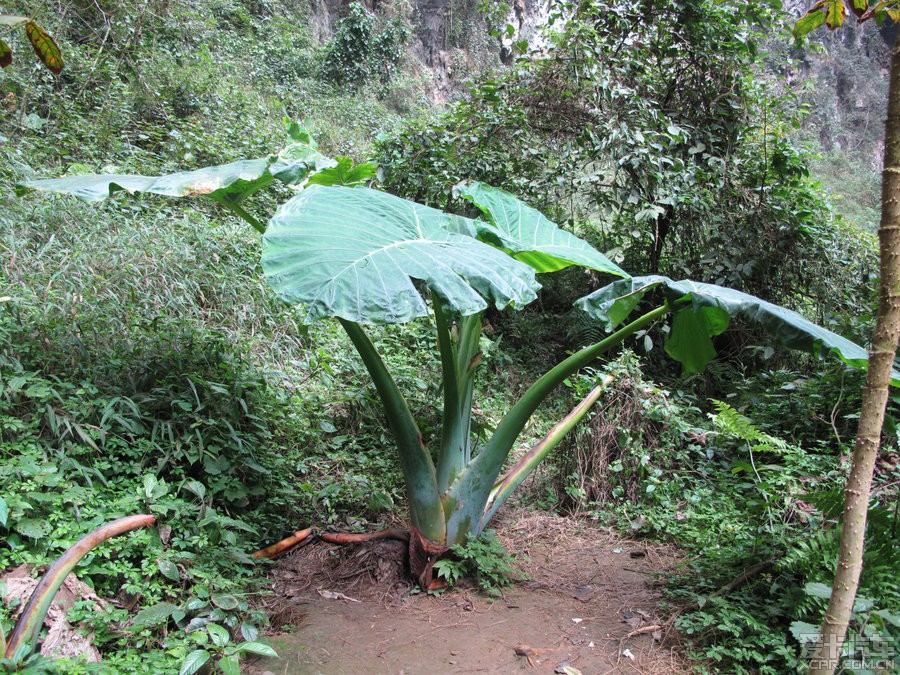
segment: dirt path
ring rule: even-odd
[[[381,542],[377,547],[335,549],[320,544],[297,552],[279,564],[273,574],[277,602],[271,608],[276,624],[295,626],[294,630],[269,637],[281,658],[257,663],[250,672],[257,674],[292,675],[321,673],[327,675],[471,673],[562,673],[591,675],[609,673],[676,673],[686,670],[672,649],[660,645],[661,631],[649,627],[662,623],[655,611],[659,600],[654,574],[674,564],[673,552],[661,547],[614,539],[573,520],[519,510],[496,525],[502,541],[509,549],[527,557],[518,566],[531,577],[506,590],[495,600],[468,588],[438,596],[410,595],[397,561],[404,546],[395,542]],[[352,600],[327,596],[340,592]]]

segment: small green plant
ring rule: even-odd
[[[462,579],[467,578],[474,580],[483,592],[493,596],[499,595],[499,589],[510,584],[515,574],[522,577],[522,572],[516,570],[514,566],[515,558],[501,543],[492,529],[486,529],[478,537],[470,538],[467,542],[450,547],[450,556],[437,561],[434,566],[436,577],[444,580],[452,587]]]
[[[200,670],[212,659],[223,675],[240,675],[240,658],[249,654],[267,657],[277,657],[277,653],[269,646],[256,640],[258,634],[256,630],[242,628],[243,641],[233,644],[231,632],[219,624],[210,622],[203,625],[201,629],[191,634],[195,641],[206,646],[194,650],[186,656],[180,668],[179,675],[192,675]]]

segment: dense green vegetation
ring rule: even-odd
[[[410,50],[410,12],[390,2],[375,19],[358,7],[323,42],[309,12],[290,3],[225,0],[213,3],[170,2],[46,5],[40,19],[59,41],[67,65],[58,79],[24,58],[0,75],[0,569],[48,562],[84,533],[111,518],[142,511],[156,514],[164,526],[106,543],[75,571],[113,605],[104,613],[81,605],[69,614],[92,629],[108,672],[175,672],[198,647],[221,655],[242,640],[253,642],[265,621],[258,602],[266,568],[249,557],[251,551],[307,524],[357,530],[373,527],[404,505],[400,465],[383,448],[394,444],[369,380],[336,324],[303,325],[298,314],[275,298],[262,281],[258,236],[223,208],[194,203],[188,210],[154,195],[91,206],[46,196],[14,197],[13,184],[32,177],[102,172],[154,174],[265,155],[281,148],[283,115],[303,121],[326,154],[378,160],[386,191],[473,216],[454,188],[461,179],[481,179],[531,202],[634,273],[657,272],[723,284],[784,304],[863,344],[870,331],[874,264],[866,210],[833,211],[833,199],[809,178],[810,162],[795,131],[794,95],[769,85],[755,27],[782,30],[779,16],[738,3],[655,3],[644,6],[557,2],[545,54],[479,78],[463,101],[433,112],[425,101],[429,82]],[[685,565],[668,579],[667,596],[684,644],[702,670],[785,673],[798,667],[803,624],[819,623],[834,565],[844,457],[852,440],[861,384],[859,372],[780,351],[747,329],[715,338],[720,357],[703,374],[683,376],[662,354],[665,327],[658,323],[637,335],[622,358],[596,368],[619,376],[577,436],[568,440],[523,500],[540,507],[580,513],[606,528],[676,542],[685,552]],[[570,311],[571,301],[601,285],[596,277],[562,271],[524,313],[487,313],[475,427],[489,429],[549,363],[606,334],[601,326]],[[876,482],[856,634],[898,632],[897,453],[892,422]],[[371,330],[424,436],[430,439],[441,418],[440,354],[427,325],[417,322]],[[589,390],[597,374],[586,372],[545,405],[524,433],[534,440]],[[848,177],[841,149],[831,147],[818,162],[841,166],[840,182],[870,186],[865,166]],[[265,221],[287,189],[252,197],[246,207]],[[490,545],[472,543],[462,559],[489,560]],[[756,573],[726,592],[719,591],[748,568]],[[466,565],[447,563],[446,576],[459,575]],[[8,634],[8,608],[0,608],[0,621]],[[217,625],[233,633],[227,647]],[[27,9],[7,2],[4,13]]]

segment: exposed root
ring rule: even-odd
[[[312,528],[308,528],[296,532],[292,535],[274,544],[257,551],[252,554],[253,558],[273,559],[293,548],[310,543],[313,539],[313,532]]]
[[[435,590],[441,587],[441,582],[433,579],[433,566],[440,556],[449,551],[447,546],[436,544],[421,535],[415,527],[410,527],[409,558],[410,570],[413,576],[418,582],[421,588],[428,590]]]
[[[295,548],[301,547],[318,540],[337,545],[346,545],[364,543],[387,539],[393,539],[408,543],[411,537],[407,530],[399,528],[393,528],[373,533],[316,532],[311,528],[305,528],[274,544],[253,553],[253,558],[273,559]]]
[[[254,558],[274,558],[294,548],[319,540],[336,545],[350,545],[370,543],[383,540],[397,540],[408,544],[409,560],[409,568],[412,576],[423,589],[433,590],[441,586],[441,582],[434,580],[432,569],[435,561],[448,550],[448,547],[434,543],[426,539],[415,529],[391,528],[372,533],[326,532],[317,533],[308,527],[277,543],[253,553]]]
[[[367,533],[323,532],[318,535],[321,540],[332,544],[341,545],[364,543],[386,539],[392,539],[406,542],[410,542],[410,531],[398,528],[392,528],[373,533]]]

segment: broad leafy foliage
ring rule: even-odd
[[[449,225],[460,218],[373,189],[312,186],[281,207],[272,220],[263,239],[263,266],[270,284],[285,301],[307,305],[307,321],[330,316],[366,323],[398,323],[428,314],[428,310],[412,279],[424,280],[453,311],[467,316],[486,309],[485,297],[501,308],[511,304],[521,306],[534,299],[538,286],[531,268],[468,236],[449,231]]]
[[[553,272],[572,265],[576,265],[624,277],[629,276],[585,241],[560,228],[535,209],[529,207],[511,194],[475,181],[458,189],[460,195],[478,206],[489,220],[490,224],[473,221],[476,229],[472,234],[509,252],[512,256],[529,264],[538,272]]]
[[[609,330],[622,323],[649,291],[660,287],[675,313],[671,332],[665,346],[667,353],[682,364],[686,373],[701,372],[716,353],[711,338],[723,332],[732,318],[739,318],[764,330],[773,341],[788,348],[801,350],[818,356],[833,355],[845,363],[857,368],[866,368],[868,354],[862,347],[809,321],[795,312],[745,293],[717,285],[686,280],[674,281],[666,277],[654,275],[613,282],[578,301],[577,305],[593,317],[605,322]],[[900,373],[894,373],[894,384],[900,386]]]
[[[485,310],[489,301],[498,307],[521,307],[536,298],[535,272],[553,271],[575,264],[620,276],[628,275],[585,242],[565,231],[508,193],[479,183],[462,188],[462,192],[482,209],[491,221],[475,220],[450,214],[372,189],[311,186],[282,207],[273,218],[263,240],[263,265],[270,284],[283,299],[307,306],[307,321],[333,316],[369,324],[405,322],[429,312],[413,280],[425,281],[452,313],[468,316]]]
[[[450,187],[474,179],[511,191],[558,222],[574,222],[585,236],[625,269],[701,280],[741,289],[781,304],[796,305],[811,297],[821,312],[866,307],[865,274],[868,263],[846,254],[848,238],[830,221],[827,203],[807,178],[806,161],[792,145],[789,121],[770,111],[797,109],[794,101],[775,99],[754,76],[759,26],[772,20],[768,3],[683,2],[664,0],[651,3],[552,1],[550,25],[540,50],[494,81],[482,81],[467,98],[427,124],[416,119],[379,144],[387,190],[424,203],[445,207],[457,194]]]

